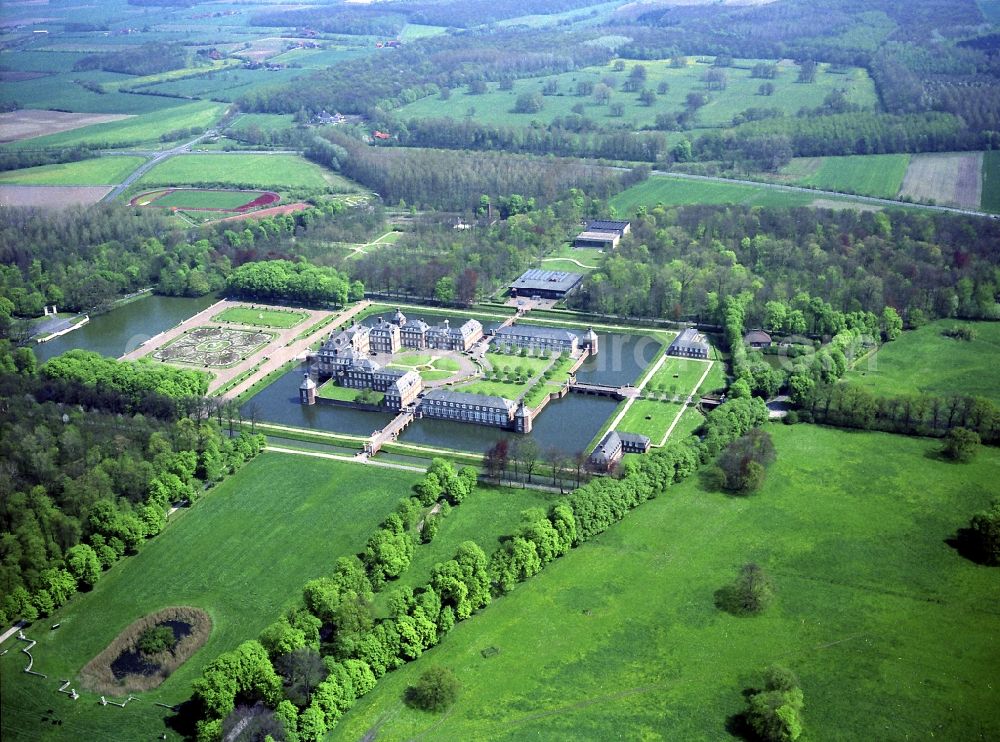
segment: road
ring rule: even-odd
[[[840,192],[762,182],[751,180],[696,175],[654,170],[650,172],[650,177],[666,177],[697,181],[754,186],[764,188],[812,195],[818,198],[825,197],[891,207],[906,207],[998,219],[1000,215],[970,209],[906,202],[897,200],[848,194]],[[622,170],[626,168],[615,168]]]
[[[156,165],[173,156],[187,152],[194,145],[207,138],[218,134],[218,129],[212,128],[191,141],[181,144],[171,149],[159,152],[150,152],[151,158],[142,164],[135,170],[121,183],[116,186],[101,199],[102,202],[109,202],[114,200],[119,196],[131,185]]]

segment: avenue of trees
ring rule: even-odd
[[[0,449],[5,465],[0,484],[0,623],[49,615],[77,591],[90,589],[117,560],[138,550],[144,541],[164,529],[167,511],[175,502],[196,500],[206,483],[219,481],[257,454],[263,444],[262,436],[223,436],[220,424],[204,415],[203,406],[191,417],[181,415],[173,403],[158,407],[145,401],[141,411],[133,409],[132,394],[157,375],[88,353],[57,363],[49,362],[38,372],[6,347],[0,349]],[[152,384],[161,394],[166,391],[162,379]],[[95,358],[111,364],[102,367]],[[191,391],[171,388],[171,393]]]
[[[767,421],[767,409],[759,398],[729,401],[708,415],[701,438],[678,440],[622,467],[619,477],[597,478],[556,501],[547,511],[541,508],[525,511],[520,525],[491,556],[470,540],[460,544],[453,559],[436,565],[426,586],[390,588],[409,566],[424,515],[437,498],[443,512],[474,495],[475,471],[469,467],[457,472],[451,463],[437,458],[414,489],[416,496],[404,499],[371,536],[362,555],[337,558],[332,574],[306,582],[301,602],[291,606],[279,620],[265,628],[257,639],[248,641],[210,663],[195,684],[195,697],[203,714],[198,726],[200,740],[216,740],[242,712],[236,705],[262,703],[287,740],[306,742],[322,739],[348,709],[386,673],[420,657],[424,651],[438,644],[457,622],[465,620],[569,550],[603,532],[644,501],[657,496],[719,454],[727,445]],[[389,617],[376,620],[371,607],[375,592],[389,588]],[[440,686],[429,695],[435,706],[452,692]]]

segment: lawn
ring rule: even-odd
[[[997,571],[967,562],[944,542],[990,497],[1000,471],[1000,453],[989,448],[971,465],[948,464],[928,455],[939,445],[933,441],[805,426],[772,426],[779,457],[761,493],[745,499],[702,490],[694,476],[564,558],[454,630],[441,645],[387,678],[340,721],[330,740],[358,740],[377,726],[379,740],[663,739],[728,740],[727,719],[745,707],[741,693],[759,669],[776,662],[798,673],[805,696],[804,722],[809,739],[991,739],[1000,736],[995,693],[1000,677],[995,655],[1000,616],[995,604]],[[737,618],[715,609],[712,593],[732,581],[739,567],[751,559],[771,573],[779,593],[775,605],[760,618]],[[454,669],[463,687],[457,702],[447,714],[431,715],[406,708],[401,696],[423,671],[436,664]]]
[[[143,186],[215,185],[236,187],[282,189],[303,188],[328,189],[334,181],[344,180],[331,173],[326,173],[320,166],[294,155],[240,154],[195,154],[171,158],[156,166],[140,179],[139,183]]]
[[[636,400],[615,429],[619,431],[641,434],[649,437],[654,444],[659,444],[668,429],[682,408],[680,405],[664,401],[642,400]]]
[[[361,467],[320,459],[266,453],[209,494],[189,512],[184,512],[136,556],[123,561],[108,571],[91,593],[78,595],[52,618],[29,629],[28,635],[39,642],[33,652],[36,670],[48,675],[48,680],[22,674],[23,657],[14,647],[0,662],[3,713],[0,734],[5,739],[81,739],[128,740],[157,738],[164,730],[162,720],[171,714],[153,703],[176,704],[190,697],[191,683],[211,659],[254,636],[296,598],[305,581],[328,572],[337,555],[359,552],[371,531],[417,479],[412,473]],[[141,694],[141,700],[122,709],[99,706],[97,697],[85,692],[76,704],[54,693],[60,678],[70,678],[132,621],[146,613],[171,605],[193,605],[210,613],[214,626],[209,642],[158,689]],[[40,721],[49,708],[62,723],[59,727]],[[59,632],[48,631],[49,623],[61,623]]]
[[[808,206],[816,198],[811,194],[771,188],[764,185],[752,185],[687,179],[667,176],[654,176],[612,197],[609,204],[621,215],[631,214],[640,206],[652,207],[660,203],[668,206],[691,204],[740,204],[758,206]]]
[[[431,360],[431,355],[422,353],[405,353],[393,357],[393,361],[395,365],[411,367],[414,368],[418,366],[430,364]]]
[[[880,394],[905,394],[970,395],[987,397],[1000,404],[1000,323],[980,322],[968,323],[955,320],[940,320],[913,331],[904,332],[897,340],[883,345],[876,355],[862,361],[845,377],[851,382],[860,384]],[[946,337],[942,332],[952,327],[968,324],[975,328],[977,338],[970,342]]]
[[[244,325],[266,327],[280,329],[286,329],[298,325],[309,317],[308,313],[295,311],[245,307],[231,307],[212,317],[212,321],[221,322],[226,322]]]
[[[28,185],[112,185],[120,183],[144,161],[141,157],[116,156],[94,158],[75,162],[34,167],[0,173],[0,183]]]
[[[898,195],[911,157],[906,154],[887,154],[885,155],[858,155],[820,158],[819,167],[805,176],[792,180],[796,185],[811,186],[819,189],[892,199]],[[783,171],[795,175],[794,163]]]
[[[501,397],[517,401],[529,388],[527,384],[520,384],[496,381],[479,380],[455,387],[454,390],[466,393],[479,394]]]
[[[320,386],[317,392],[317,396],[321,398],[347,402],[354,402],[358,396],[363,390],[355,388],[339,386],[330,380]],[[384,393],[372,392],[373,396],[372,404],[379,404],[384,397]]]
[[[224,112],[226,106],[211,102],[200,101],[176,106],[118,121],[84,127],[70,131],[34,138],[5,146],[16,149],[36,149],[48,147],[71,147],[82,144],[97,145],[104,147],[132,145],[143,143],[159,143],[159,138],[162,134],[181,129],[203,129],[214,125]],[[142,98],[150,96],[125,95],[134,98]],[[116,110],[112,113],[131,112],[126,110]]]
[[[699,110],[698,127],[730,126],[734,116],[751,107],[775,107],[792,116],[802,107],[816,108],[832,90],[844,88],[851,102],[870,109],[877,104],[873,83],[864,70],[855,67],[842,74],[829,73],[827,65],[821,65],[815,84],[796,84],[797,67],[789,63],[779,63],[779,75],[773,81],[775,93],[766,99],[756,93],[762,81],[751,77],[751,69],[757,60],[737,60],[732,68],[727,69],[728,83],[724,91],[708,91],[700,78],[710,68],[709,64],[692,61],[686,68],[672,68],[667,60],[645,60],[627,63],[624,71],[614,72],[611,63],[554,75],[516,80],[511,90],[499,90],[499,83],[491,83],[484,94],[469,94],[467,87],[456,88],[445,101],[438,95],[420,99],[399,109],[402,120],[447,117],[458,120],[466,118],[471,110],[473,120],[500,126],[529,126],[533,120],[548,124],[556,117],[573,116],[572,107],[583,105],[583,115],[600,126],[626,126],[635,129],[654,125],[657,114],[682,112],[689,92],[708,92],[710,102]],[[623,92],[622,87],[636,64],[646,69],[645,87],[654,91],[664,82],[670,89],[650,106],[640,104],[638,92]],[[591,95],[576,95],[579,83],[597,84],[609,76],[616,83],[609,102],[623,104],[622,116],[613,116],[609,105],[598,104]],[[557,93],[544,96],[542,110],[534,113],[514,113],[518,95],[539,92],[554,81]]]
[[[521,356],[516,353],[510,355],[490,351],[486,354],[485,358],[495,370],[501,371],[508,366],[513,372],[520,367],[525,368],[530,376],[535,376],[546,370],[554,361],[556,357],[543,358],[527,356]]]
[[[692,392],[706,370],[706,364],[703,362],[673,357],[669,357],[644,387],[645,391],[660,390],[669,393],[673,387],[676,394],[686,395]]]
[[[1000,151],[992,150],[984,153],[982,172],[982,192],[981,209],[995,213],[1000,213]]]

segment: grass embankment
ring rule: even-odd
[[[337,555],[356,553],[383,517],[419,478],[412,473],[372,468],[314,458],[266,453],[207,495],[188,512],[182,510],[162,534],[144,546],[138,555],[122,561],[105,574],[92,592],[79,595],[51,618],[27,630],[28,635],[39,642],[33,651],[36,670],[48,675],[48,680],[23,674],[24,658],[14,647],[0,662],[3,713],[0,728],[4,739],[141,739],[158,737],[164,731],[163,720],[172,713],[153,703],[177,704],[190,696],[191,683],[211,659],[254,636],[297,596],[306,580],[327,573]],[[134,619],[171,605],[187,605],[207,610],[213,622],[212,634],[205,646],[159,687],[123,709],[99,706],[97,695],[85,694],[74,704],[55,694],[59,678],[75,678],[80,669]],[[60,631],[48,631],[49,623],[61,623]]]
[[[279,310],[262,308],[240,307],[231,307],[212,317],[212,321],[233,323],[243,325],[281,329],[287,329],[295,326],[308,319],[309,314],[305,312],[299,312],[288,310]]]
[[[846,375],[846,380],[866,387],[877,393],[886,395],[923,393],[946,396],[967,395],[987,397],[1000,404],[1000,323],[982,322],[969,323],[956,320],[941,320],[932,322],[917,330],[904,332],[897,340],[882,345],[876,354],[865,359]],[[976,340],[964,341],[944,336],[943,331],[961,325],[968,325],[975,329]]]
[[[330,739],[355,741],[377,726],[380,739],[669,739],[728,739],[727,719],[746,707],[741,692],[758,669],[776,662],[798,673],[805,696],[804,720],[810,739],[926,738],[959,739],[1000,736],[995,694],[1000,675],[995,659],[1000,616],[995,603],[996,571],[966,561],[944,542],[989,500],[1000,471],[1000,452],[990,448],[969,466],[943,463],[931,455],[938,443],[925,440],[803,426],[771,427],[779,456],[761,493],[744,499],[703,490],[694,476],[560,560],[469,621],[458,625],[440,646],[388,677],[343,718]],[[773,576],[778,592],[775,604],[761,617],[740,619],[717,610],[713,592],[732,582],[740,566],[752,559]],[[453,668],[463,688],[448,714],[433,716],[405,707],[402,693],[432,664]]]
[[[99,157],[75,162],[34,167],[0,173],[0,183],[23,185],[113,185],[121,182],[143,162],[142,157]]]

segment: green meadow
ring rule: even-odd
[[[668,176],[652,176],[646,180],[614,196],[609,203],[619,215],[631,214],[641,206],[652,207],[661,203],[667,206],[691,204],[735,204],[769,206],[809,206],[816,198],[811,194],[770,188],[764,185],[754,185],[690,179]]]
[[[65,132],[38,137],[7,145],[11,149],[36,149],[48,147],[71,147],[82,144],[106,146],[119,146],[143,144],[160,145],[159,137],[163,134],[181,129],[205,129],[215,124],[224,112],[226,106],[216,103],[199,101],[163,109],[154,113],[147,113],[127,119],[101,124],[96,124]],[[127,113],[132,111],[116,109],[102,112]],[[149,97],[131,95],[130,97]]]
[[[309,317],[308,313],[285,310],[278,310],[238,306],[228,308],[212,318],[213,321],[234,323],[244,325],[284,329],[293,327],[301,323]]]
[[[798,158],[780,171],[795,184],[825,190],[892,199],[898,195],[910,160],[910,154],[888,154],[884,155],[858,155],[816,158]]]
[[[347,190],[352,188],[347,181],[296,155],[238,154],[194,154],[175,157],[166,160],[149,171],[137,183],[142,187],[210,184],[224,186],[282,189],[304,188],[327,189],[332,183],[343,184],[338,190]]]
[[[105,574],[92,592],[78,595],[50,619],[32,626],[26,633],[39,644],[34,648],[35,669],[49,676],[45,679],[22,674],[24,656],[18,651],[21,643],[9,639],[4,645],[12,650],[0,660],[0,701],[3,707],[0,734],[5,740],[82,739],[128,740],[157,738],[164,730],[163,719],[170,713],[153,703],[177,704],[190,696],[192,682],[211,659],[254,636],[296,598],[306,580],[329,572],[338,556],[359,552],[372,531],[419,478],[411,472],[370,468],[310,457],[265,453],[215,489],[189,511],[177,512],[164,532],[143,547],[138,555],[121,561]],[[213,621],[212,635],[204,647],[160,686],[124,709],[99,706],[96,696],[85,692],[77,703],[55,693],[60,678],[71,678],[127,625],[147,613],[172,605],[190,605],[207,610]],[[41,721],[50,708],[61,725]],[[58,631],[49,631],[49,623],[61,623]]]
[[[805,695],[804,723],[809,740],[876,739],[990,739],[1000,735],[996,698],[1000,669],[996,661],[996,638],[1000,629],[996,571],[965,560],[945,542],[994,496],[1000,469],[1000,453],[990,448],[969,465],[946,464],[935,456],[937,441],[808,426],[770,426],[779,456],[761,492],[745,498],[703,490],[697,475],[642,506],[604,534],[582,546],[454,630],[439,646],[385,679],[345,715],[328,740],[357,740],[376,733],[379,740],[574,739],[715,740],[731,738],[726,723],[745,708],[741,692],[763,667],[776,662],[797,672]],[[713,596],[750,560],[769,571],[778,590],[775,604],[760,617],[738,618],[716,609]],[[454,669],[462,685],[458,702],[438,716],[408,708],[401,697],[423,671],[436,664]]]
[[[143,157],[111,156],[90,159],[69,163],[48,165],[4,172],[0,174],[0,183],[26,185],[113,185],[121,182],[143,162]]]
[[[881,394],[900,394],[969,395],[987,397],[1000,404],[1000,322],[965,322],[958,320],[940,320],[928,324],[916,330],[904,332],[897,340],[882,345],[875,355],[861,360],[844,378]],[[944,330],[961,325],[974,327],[977,339],[965,341],[944,336]]]
[[[615,72],[611,63],[554,75],[516,80],[511,90],[500,90],[497,83],[491,83],[484,94],[470,94],[466,88],[456,88],[445,101],[439,95],[423,98],[399,109],[398,114],[403,120],[446,117],[458,119],[470,118],[495,125],[526,126],[535,121],[550,123],[554,118],[572,115],[574,105],[583,104],[583,115],[602,126],[627,126],[634,129],[654,125],[657,113],[681,113],[689,92],[708,93],[709,103],[700,109],[696,127],[730,126],[734,117],[750,107],[777,107],[787,115],[795,115],[801,107],[816,108],[834,89],[844,89],[850,102],[869,108],[877,104],[873,83],[863,69],[853,68],[842,74],[831,73],[827,65],[821,65],[815,84],[796,83],[797,67],[787,62],[779,63],[779,73],[772,83],[776,88],[772,96],[762,97],[757,92],[762,80],[751,77],[751,69],[757,60],[736,60],[733,67],[725,69],[728,80],[726,90],[709,91],[701,78],[711,64],[691,59],[685,68],[672,68],[668,60],[627,61],[623,71]],[[656,91],[662,82],[670,88],[648,107],[639,101],[639,92],[624,92],[622,87],[636,64],[647,70],[644,87]],[[596,84],[609,77],[614,83],[609,103],[621,103],[624,109],[621,116],[613,116],[610,105],[598,104],[591,95],[576,95],[579,83]],[[533,113],[514,113],[517,96],[526,93],[542,92],[547,83],[556,85],[556,94],[545,95],[542,111]]]

